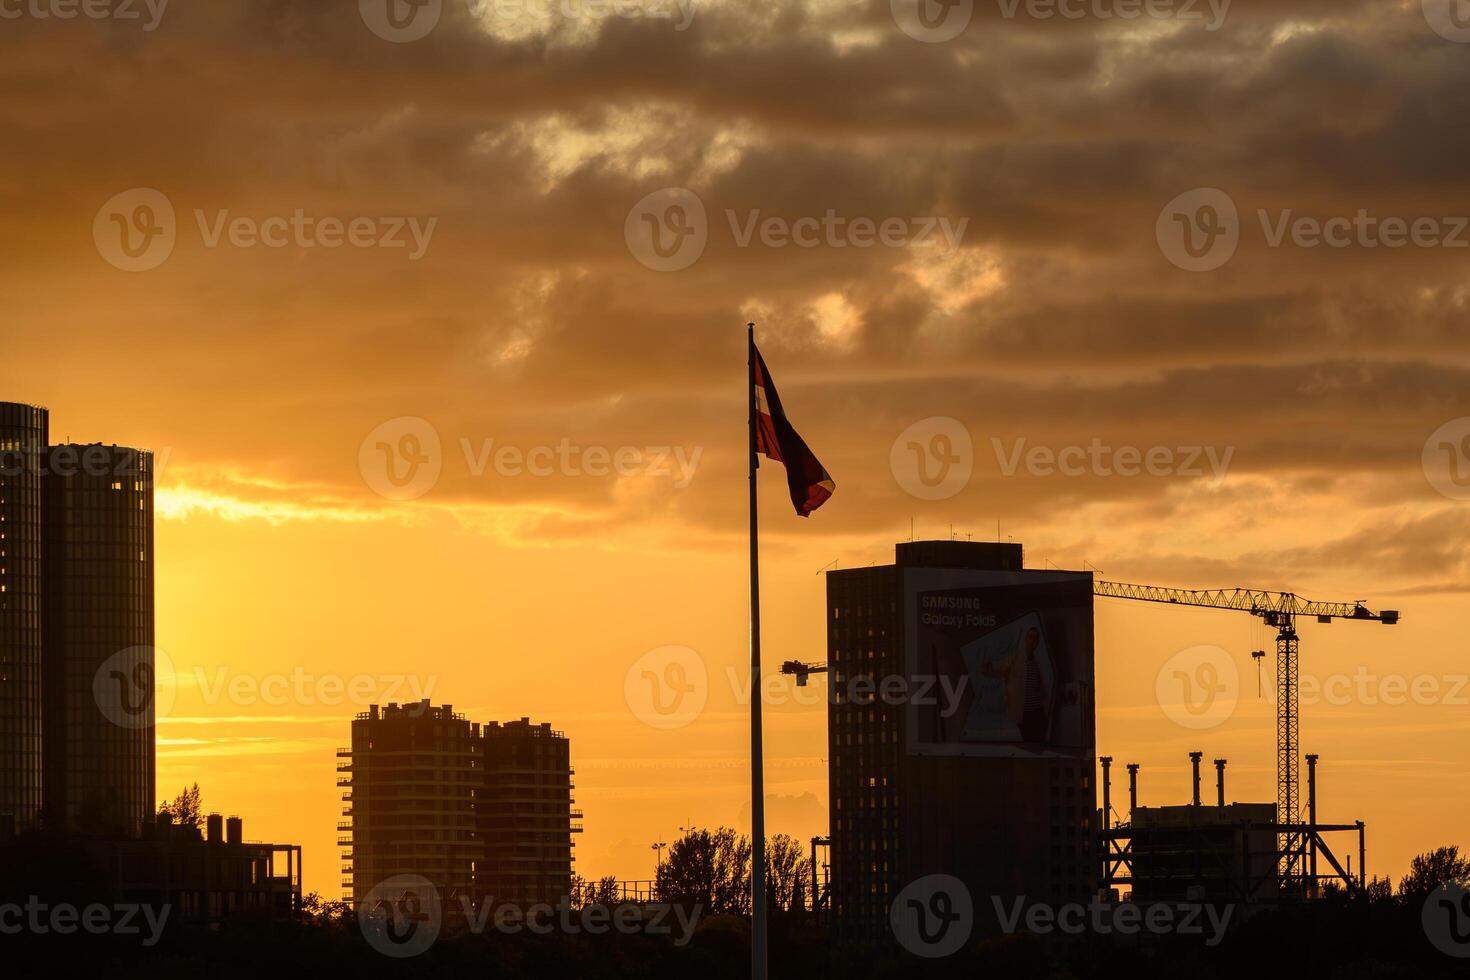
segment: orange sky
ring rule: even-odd
[[[427,37],[395,43],[373,35],[353,4],[226,0],[168,8],[153,31],[122,22],[20,18],[0,35],[2,397],[50,406],[53,438],[138,444],[158,451],[158,639],[178,678],[159,736],[159,793],[199,780],[208,805],[245,816],[247,837],[305,843],[308,888],[338,895],[336,749],[365,703],[423,692],[481,721],[531,715],[569,733],[586,830],[576,847],[580,874],[649,878],[653,842],[686,825],[746,822],[746,709],[735,696],[746,648],[743,323],[753,318],[790,414],[839,483],[836,497],[808,522],[792,517],[779,474],[764,475],[767,662],[823,656],[822,567],[886,561],[907,535],[1015,536],[1033,566],[1100,567],[1110,579],[1198,587],[1247,585],[1403,609],[1403,624],[1304,625],[1303,671],[1352,681],[1304,708],[1303,749],[1321,754],[1323,818],[1368,821],[1370,872],[1402,873],[1411,854],[1463,839],[1467,698],[1462,635],[1470,514],[1438,445],[1470,454],[1465,250],[1271,244],[1281,217],[1433,218],[1444,231],[1470,209],[1465,189],[1467,48],[1433,31],[1416,0],[1236,0],[1220,30],[1173,22],[1007,20],[982,2],[964,33],[938,44],[907,37],[881,3],[701,3],[684,31],[658,17],[514,17],[450,1]],[[1270,639],[1245,615],[1098,603],[1099,751],[1142,764],[1145,803],[1184,801],[1190,749],[1229,758],[1233,799],[1274,797],[1272,700],[1257,695],[1250,652]],[[805,838],[826,828],[824,709],[808,702],[768,710],[769,828]],[[644,653],[671,644],[696,650],[712,679],[704,713],[677,732],[643,725],[624,700],[625,673]],[[1194,732],[1171,721],[1155,690],[1169,658],[1198,645],[1220,646],[1237,666],[1241,699],[1220,727]],[[1017,451],[1091,446],[1209,448],[1229,464],[1222,476],[1009,468]],[[1218,268],[1189,272],[1161,238],[1170,202],[1198,187],[1223,189],[1238,211],[1238,251]],[[661,272],[637,239],[641,203],[674,188],[703,207],[703,251],[685,267]],[[402,418],[423,418],[439,440],[437,481],[415,500],[387,500],[361,460],[408,431]],[[893,445],[913,425],[928,445],[942,416],[970,436],[969,478],[942,499],[925,499]],[[821,222],[828,213],[958,238],[804,247],[741,231],[765,220]],[[157,191],[173,215],[169,253],[135,272],[107,236],[140,215],[138,189]],[[372,243],[334,245],[289,229],[295,214],[364,224]],[[494,463],[494,451],[568,448],[580,462],[544,474]],[[601,472],[588,450],[642,449],[625,473]],[[399,224],[403,249],[376,243]]]

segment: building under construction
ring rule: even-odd
[[[572,868],[572,835],[581,831],[573,805],[569,741],[563,733],[525,718],[511,723],[472,723],[450,705],[436,706],[424,701],[405,705],[371,706],[352,722],[352,745],[338,750],[338,781],[345,805],[338,844],[344,849],[343,888],[354,905],[369,899],[379,885],[398,876],[411,875],[429,880],[451,918],[468,903],[491,897],[501,902],[553,904],[569,893]]]
[[[1193,796],[1188,804],[1150,807],[1138,804],[1138,764],[1128,764],[1129,791],[1126,819],[1116,819],[1111,810],[1111,757],[1101,758],[1103,804],[1099,814],[1103,889],[1115,900],[1126,890],[1134,904],[1193,902],[1251,907],[1317,896],[1331,883],[1351,893],[1365,886],[1365,828],[1362,822],[1337,825],[1317,821],[1317,755],[1308,755],[1308,815],[1305,824],[1278,824],[1274,803],[1227,803],[1224,759],[1215,759],[1216,782],[1213,802],[1202,799],[1200,768],[1203,752],[1191,752]],[[1341,847],[1357,847],[1357,872],[1350,851],[1340,861],[1328,835]],[[1303,857],[1301,874],[1290,873],[1299,848]]]

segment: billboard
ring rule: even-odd
[[[910,568],[904,571],[905,670],[911,694],[906,703],[906,744],[909,754],[983,756],[1017,758],[1091,758],[1095,749],[1095,707],[1092,582],[1088,573]]]

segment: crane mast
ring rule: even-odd
[[[1277,699],[1276,704],[1277,824],[1299,825],[1300,708],[1299,637],[1294,626],[1298,616],[1313,616],[1325,624],[1337,619],[1397,624],[1400,615],[1395,610],[1371,611],[1364,602],[1319,602],[1305,599],[1295,594],[1246,589],[1191,590],[1095,580],[1093,593],[1098,596],[1197,607],[1244,611],[1263,620],[1266,625],[1277,629]],[[1281,857],[1278,874],[1284,886],[1300,880],[1306,872],[1305,834],[1283,834],[1280,843]]]

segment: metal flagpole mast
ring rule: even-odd
[[[748,325],[749,482],[750,589],[751,611],[750,641],[751,655],[750,689],[751,705],[752,903],[751,954],[751,980],[766,980],[767,974],[764,827],[761,658],[757,502],[757,446],[756,351],[754,343],[754,322]]]

